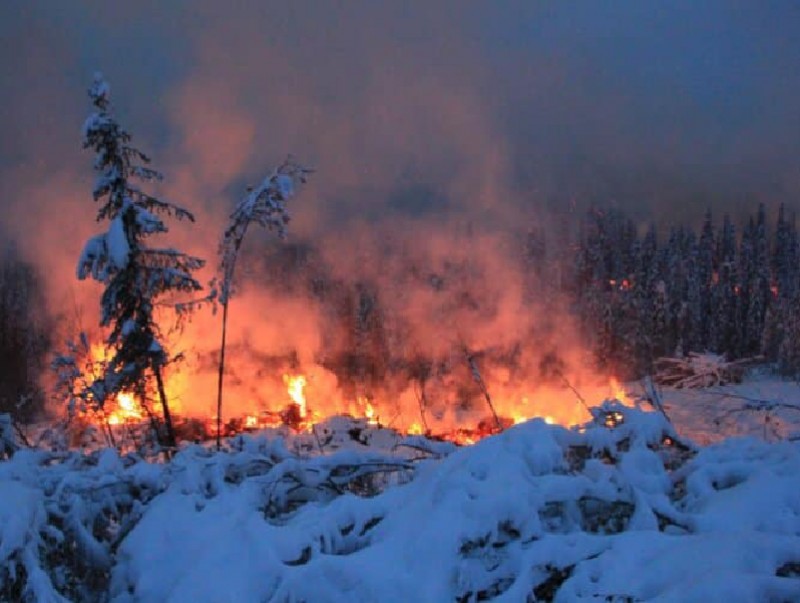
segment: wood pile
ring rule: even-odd
[[[663,386],[692,389],[717,386],[741,382],[746,371],[754,365],[764,361],[763,357],[754,357],[741,359],[734,361],[727,361],[723,356],[710,353],[697,353],[693,352],[684,357],[665,357],[657,359],[654,364],[653,382]]]

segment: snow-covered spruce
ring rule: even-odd
[[[661,414],[636,411],[612,402],[595,409],[593,422],[573,431],[534,420],[463,449],[376,429],[367,447],[369,427],[340,421],[327,424],[323,445],[307,435],[290,437],[244,436],[230,440],[222,453],[188,445],[167,464],[153,464],[106,449],[89,455],[21,450],[0,466],[0,546],[0,599],[36,601],[374,601],[378,602],[503,601],[787,601],[800,599],[800,446],[790,443],[769,444],[751,439],[731,440],[701,449],[682,443]]]
[[[79,260],[77,274],[79,279],[90,277],[106,285],[102,300],[101,326],[110,328],[107,344],[114,352],[101,377],[79,395],[100,407],[106,399],[124,389],[135,391],[144,399],[145,382],[150,374],[155,378],[167,430],[166,443],[175,445],[168,404],[162,382],[162,370],[169,359],[161,341],[159,330],[153,315],[158,298],[179,293],[195,293],[202,287],[191,274],[204,265],[203,260],[169,248],[152,248],[145,241],[154,234],[168,232],[163,216],[194,221],[193,215],[185,209],[143,191],[135,182],[161,180],[161,174],[147,166],[150,158],[130,144],[131,138],[111,114],[110,87],[98,73],[88,93],[95,109],[83,126],[84,146],[95,151],[94,167],[98,175],[93,191],[94,200],[100,202],[97,219],[108,222],[108,229],[87,241]]]

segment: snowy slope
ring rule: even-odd
[[[769,443],[753,439],[732,439],[700,449],[684,446],[661,416],[607,404],[582,432],[531,421],[467,448],[454,450],[451,446],[381,437],[382,445],[367,447],[356,442],[325,455],[290,452],[281,438],[243,437],[227,452],[214,453],[197,446],[186,447],[169,464],[153,464],[107,451],[85,457],[21,451],[0,466],[0,531],[1,594],[55,601],[57,590],[71,600],[228,602],[233,601],[573,601],[800,601],[800,445],[791,442]]]

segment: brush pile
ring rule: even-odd
[[[710,353],[699,353],[691,352],[685,357],[665,357],[657,359],[654,364],[654,381],[660,385],[678,388],[696,389],[737,383],[741,383],[747,369],[765,359],[758,357],[741,359],[734,361],[727,361],[724,356]]]

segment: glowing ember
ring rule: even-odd
[[[293,403],[298,406],[300,418],[306,418],[308,411],[304,391],[307,384],[306,376],[300,375],[296,375],[284,374],[283,377],[284,383],[286,384],[288,393]]]
[[[258,427],[258,418],[253,415],[246,415],[244,423],[244,427],[247,429],[254,429]]]
[[[617,411],[606,413],[604,422],[605,426],[609,428],[613,428],[619,425],[624,422],[624,415]]]

